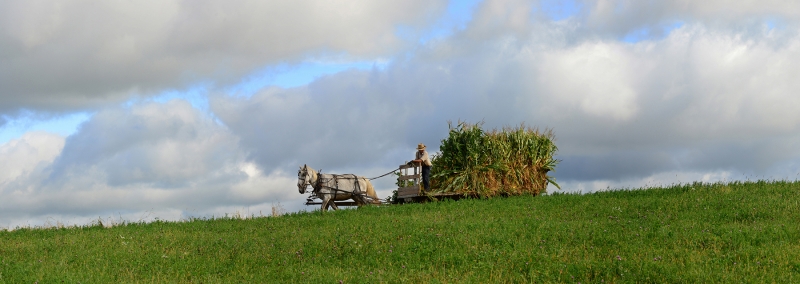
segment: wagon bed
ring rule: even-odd
[[[425,202],[434,199],[459,199],[465,196],[460,193],[426,192],[422,191],[421,180],[421,167],[417,164],[408,165],[408,164],[398,166],[401,174],[398,179],[401,181],[411,181],[412,185],[398,188],[396,202],[398,203]]]

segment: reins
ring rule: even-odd
[[[369,180],[372,180],[384,177],[390,174],[396,173],[396,172],[400,170],[400,168],[396,168],[398,169],[395,169],[387,173],[377,177],[369,178]]]

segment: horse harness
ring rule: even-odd
[[[317,174],[317,180],[316,184],[312,186],[314,196],[318,196],[320,189],[326,188],[333,191],[333,199],[335,200],[339,193],[340,192],[353,195],[353,197],[358,197],[362,203],[368,204],[367,199],[374,199],[373,197],[366,195],[366,193],[362,192],[360,188],[359,177],[351,174],[341,175],[331,174],[331,178],[333,179],[334,183],[334,187],[326,186],[330,179],[323,181],[322,174],[320,170]],[[352,192],[346,191],[339,188],[339,179],[354,180],[354,188]]]

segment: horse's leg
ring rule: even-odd
[[[356,204],[358,208],[361,208],[364,204],[364,200],[363,196],[358,195],[354,194],[352,196],[352,201],[353,199]]]
[[[321,209],[322,212],[326,212],[329,204],[328,204],[331,199],[329,196],[325,195],[323,198]]]
[[[337,205],[336,205],[334,200],[330,200],[332,201],[328,204],[335,210],[339,210]]]
[[[364,204],[364,192],[361,190],[363,187],[360,180],[357,177],[353,182],[353,191],[351,195],[351,199],[355,202],[358,208],[362,207]]]

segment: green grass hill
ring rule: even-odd
[[[200,283],[479,283],[532,282],[609,283],[634,282],[687,283],[705,282],[800,283],[800,182],[759,181],[707,184],[695,183],[640,190],[622,190],[580,195],[565,194],[451,201],[373,207],[324,213],[314,212],[240,220],[235,218],[123,225],[110,228],[99,226],[53,229],[22,229],[0,232],[0,283],[124,283],[129,282]]]

